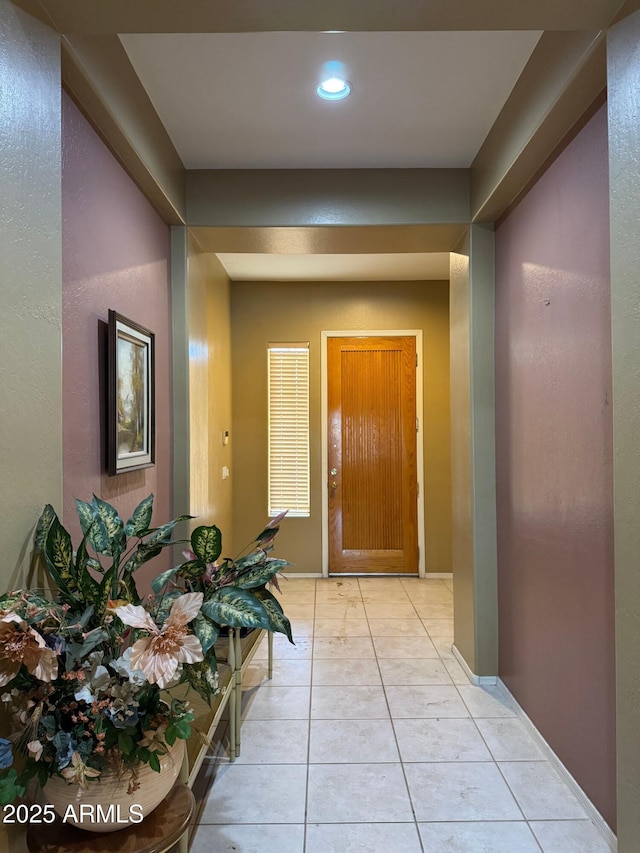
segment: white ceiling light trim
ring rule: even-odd
[[[349,82],[339,77],[331,77],[321,82],[317,89],[317,95],[324,99],[332,101],[344,99],[351,93],[351,86]]]

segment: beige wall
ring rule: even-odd
[[[0,316],[0,359],[2,363],[2,403],[0,407],[0,512],[3,550],[0,565],[0,591],[26,585],[33,529],[45,502],[62,509],[62,399],[61,136],[60,50],[59,37],[5,0],[0,0],[0,32],[3,38],[0,53],[0,137],[2,141],[0,180],[0,289],[3,307]],[[26,853],[23,828],[0,824],[0,849],[18,853]]]
[[[450,305],[451,377],[452,510],[454,595],[455,599],[454,620],[454,633],[456,645],[473,671],[475,671],[473,549],[472,472],[471,439],[471,409],[469,361],[470,347],[469,333],[470,315],[468,240],[460,254],[451,253]]]
[[[0,425],[0,507],[3,553],[0,569],[0,586],[2,590],[24,584],[23,567],[27,564],[31,547],[31,533],[45,503],[49,502],[62,509],[61,322],[62,313],[61,228],[61,110],[59,37],[5,0],[0,0],[0,29],[3,47],[0,52],[2,168],[0,174],[0,283],[3,309],[0,318],[0,352],[3,374]]]
[[[416,225],[469,222],[469,174],[467,169],[390,169],[238,169],[186,170],[187,220],[192,226],[259,227],[371,226]]]
[[[497,576],[495,493],[494,358],[494,226],[472,225],[459,253],[451,255],[451,391],[453,520],[454,628],[455,645],[473,672],[479,676],[496,676],[498,664]]]
[[[203,253],[194,239],[190,237],[188,242],[189,392],[190,430],[190,470],[191,500],[189,512],[198,518],[193,523],[215,523],[223,532],[225,553],[229,551],[232,538],[232,478],[222,479],[222,466],[231,467],[231,443],[222,446],[222,432],[231,429],[231,369],[229,281],[224,270],[215,256]],[[176,513],[183,511],[180,507],[176,507]]]
[[[234,549],[238,550],[257,534],[267,518],[267,372],[266,351],[268,341],[310,341],[311,499],[311,517],[287,519],[279,536],[277,553],[295,564],[294,572],[321,573],[321,464],[320,333],[324,330],[410,329],[421,328],[424,332],[424,440],[426,551],[427,572],[449,572],[451,568],[451,512],[449,424],[448,282],[425,282],[269,283],[237,282],[231,285],[233,376]]]
[[[608,109],[610,204],[613,409],[615,577],[616,594],[617,756],[618,828],[618,850],[622,853],[637,851],[640,834],[640,736],[640,705],[638,698],[640,679],[640,573],[637,566],[640,549],[640,525],[637,518],[640,501],[640,447],[638,433],[640,418],[640,385],[638,371],[640,360],[640,314],[638,310],[638,270],[640,266],[640,223],[638,212],[640,193],[640,106],[638,98],[640,83],[640,11],[612,28],[608,36]]]

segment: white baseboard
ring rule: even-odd
[[[311,573],[287,572],[283,572],[282,575],[288,579],[303,578],[321,578],[325,577],[321,572]],[[437,579],[452,580],[453,577],[452,573],[426,573],[424,580]],[[335,579],[339,577],[339,575],[332,575],[331,578]],[[356,577],[359,575],[345,575],[349,577]],[[407,575],[397,576],[400,577],[411,577]],[[382,574],[381,577],[385,577]],[[391,575],[390,577],[395,577]]]
[[[283,572],[282,575],[288,580],[297,578],[301,579],[306,578],[323,578],[322,573],[307,573],[287,572]]]
[[[454,656],[469,679],[470,679],[471,683],[477,686],[495,686],[497,682],[497,676],[479,676],[472,672],[465,659],[455,645],[453,643],[452,650]]]
[[[452,653],[469,679],[475,686],[496,686],[513,709],[542,753],[577,799],[609,847],[611,851],[617,851],[617,838],[597,809],[543,737],[534,724],[501,679],[495,676],[478,676],[472,671],[456,646],[452,643]]]
[[[588,816],[599,831],[608,845],[611,851],[617,851],[617,838],[597,809],[540,733],[537,728],[500,678],[497,678],[497,686],[511,705],[540,750],[575,796],[585,810]]]

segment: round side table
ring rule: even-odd
[[[103,833],[86,831],[64,823],[59,818],[52,824],[35,824],[30,826],[27,833],[27,845],[30,853],[167,853],[181,838],[188,827],[195,810],[195,799],[191,790],[183,782],[176,782],[172,790],[161,804],[142,822],[114,832]]]

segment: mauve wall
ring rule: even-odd
[[[615,825],[615,716],[611,362],[607,137],[606,112],[603,107],[565,150],[496,232],[496,417],[500,659],[500,675],[545,738],[611,826]]]
[[[172,518],[171,429],[171,331],[169,274],[169,230],[80,113],[69,97],[63,94],[63,171],[62,178],[63,248],[63,516],[75,540],[79,532],[73,498],[90,499],[93,493],[114,504],[126,519],[138,502],[150,492],[155,493],[154,520],[159,524]],[[106,324],[110,307],[155,332],[156,424],[156,465],[151,468],[110,477],[105,472],[105,389]],[[141,570],[141,580],[155,576],[165,563],[162,557]]]

